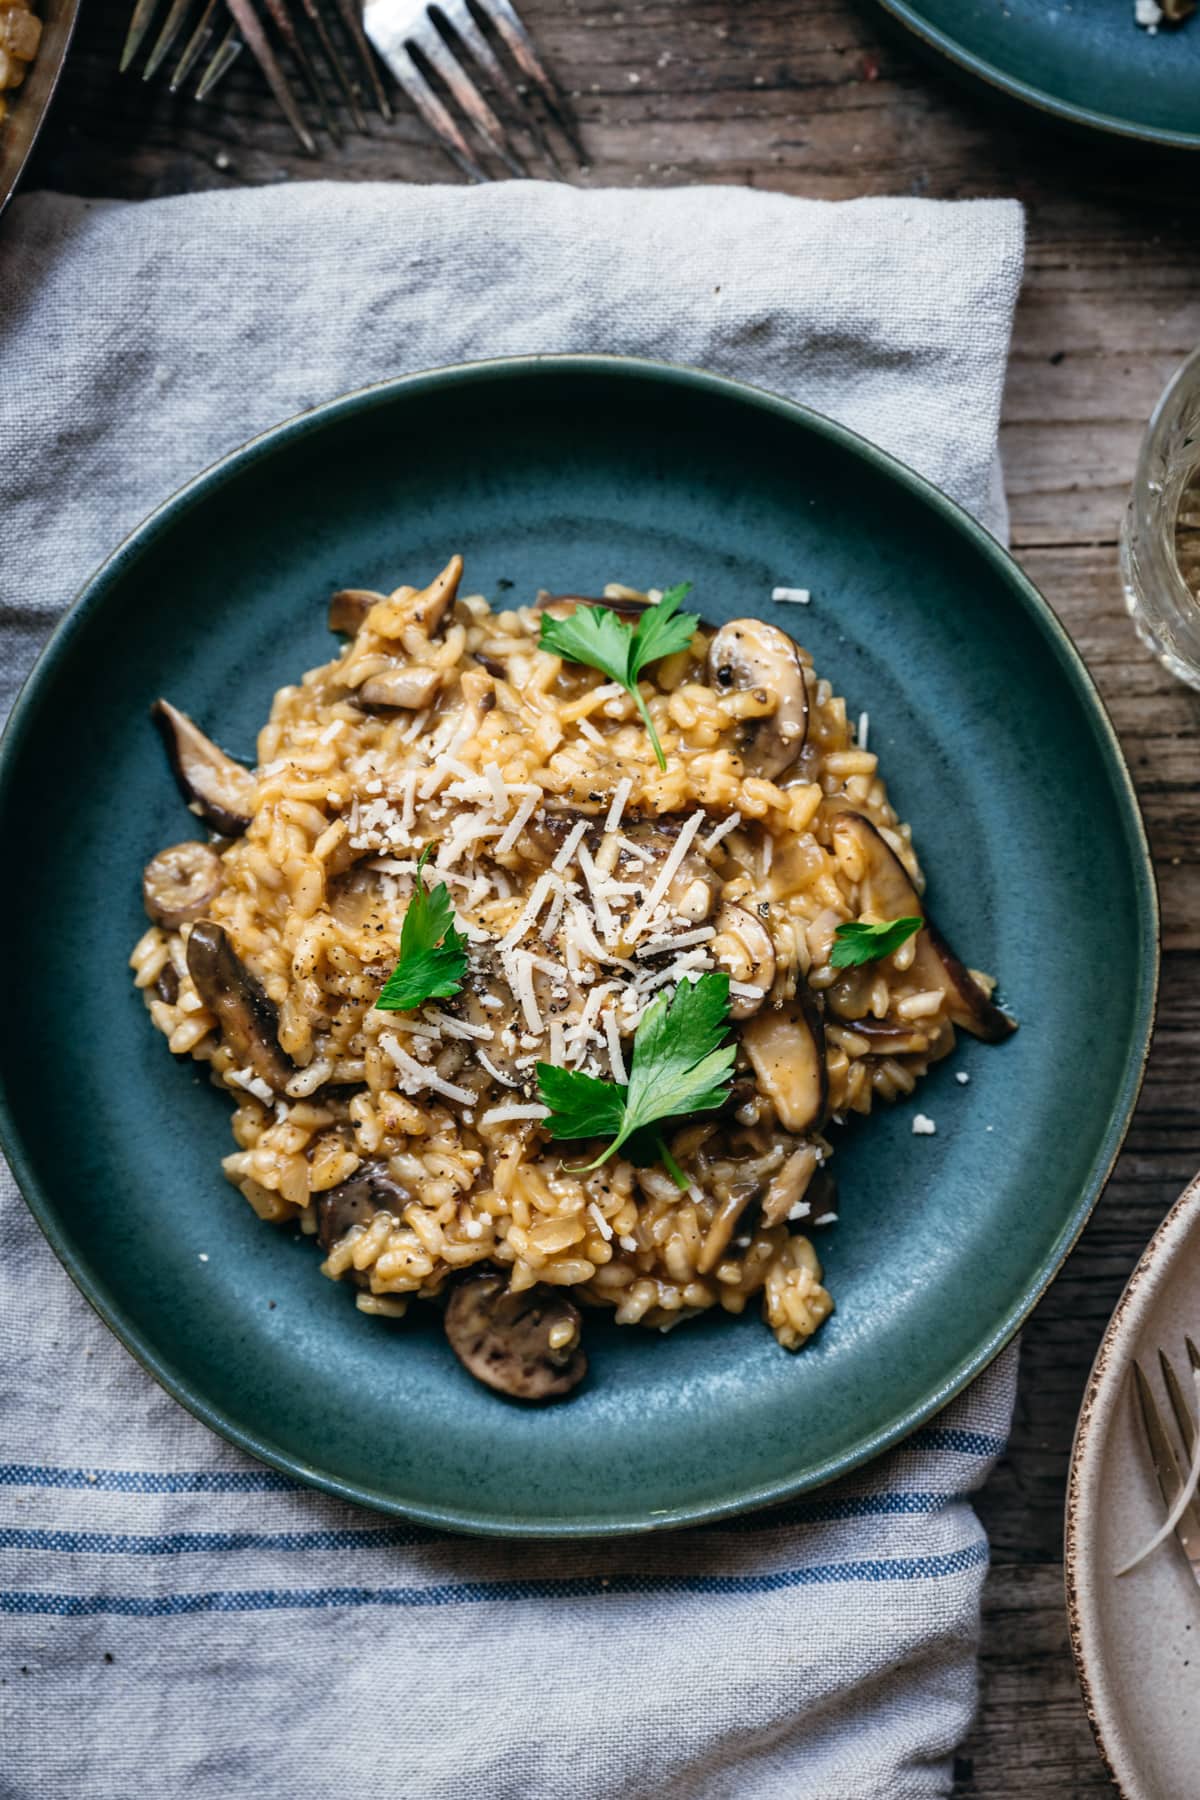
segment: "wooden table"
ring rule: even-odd
[[[1153,1228],[1200,1161],[1200,762],[1200,696],[1172,682],[1136,641],[1118,593],[1115,538],[1143,424],[1172,369],[1200,340],[1200,248],[1193,209],[1200,163],[1177,166],[1101,142],[1062,139],[1031,116],[963,87],[945,67],[926,62],[868,0],[608,0],[520,0],[523,15],[574,100],[593,166],[579,181],[588,185],[734,182],[828,199],[894,193],[953,198],[1016,194],[1029,209],[1029,266],[1016,326],[1002,437],[1016,553],[1074,636],[1110,708],[1140,792],[1157,861],[1165,928],[1162,1010],[1146,1087],[1125,1152],[1093,1222],[1025,1334],[1021,1389],[1011,1451],[979,1501],[995,1556],[987,1588],[981,1717],[956,1769],[959,1800],[1111,1794],[1079,1701],[1068,1648],[1061,1577],[1062,1503],[1074,1418],[1097,1341],[1127,1275]],[[114,73],[128,0],[90,0],[31,183],[83,194],[141,198],[230,185],[313,178],[441,181],[457,177],[410,112],[313,163],[299,153],[246,57],[206,107]]]

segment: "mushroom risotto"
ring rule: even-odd
[[[500,1391],[543,1400],[570,1391],[585,1372],[579,1303],[662,1330],[715,1305],[735,1314],[755,1303],[784,1348],[799,1349],[833,1309],[809,1231],[836,1218],[828,1126],[904,1095],[954,1043],[956,1026],[995,1042],[1015,1027],[991,1000],[992,981],[960,964],[924,913],[922,873],[865,740],[809,657],[783,630],[746,617],[714,629],[681,607],[687,591],[549,597],[503,611],[460,591],[457,555],[428,588],[335,594],[329,624],[349,640],[339,656],[277,692],[252,771],[231,760],[184,714],[163,700],[153,708],[179,788],[212,835],[159,852],[142,879],[150,926],[131,957],[137,983],[172,1052],[202,1061],[235,1102],[226,1175],[265,1222],[297,1225],[321,1245],[324,1274],[352,1287],[361,1311],[396,1319],[414,1298],[444,1301],[449,1342],[470,1372]]]

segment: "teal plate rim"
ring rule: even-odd
[[[1067,100],[1002,69],[966,47],[951,34],[930,23],[911,0],[877,0],[880,5],[912,35],[970,75],[1010,97],[1067,123],[1147,145],[1176,150],[1200,152],[1200,128],[1191,132],[1137,122]],[[1136,29],[1130,7],[1130,30]]]
[[[1111,1174],[1126,1135],[1145,1073],[1157,1005],[1160,937],[1156,874],[1134,786],[1110,718],[1081,657],[1048,603],[997,539],[943,492],[897,458],[819,412],[754,386],[697,368],[617,355],[557,354],[479,360],[416,373],[357,389],[280,422],[219,459],[161,503],[125,538],[85,584],[47,642],[22,687],[0,739],[0,808],[5,802],[18,747],[55,678],[57,662],[83,620],[98,611],[128,565],[200,502],[281,445],[320,431],[328,422],[395,403],[398,397],[559,367],[566,374],[619,373],[648,382],[706,390],[794,424],[860,458],[934,511],[992,565],[1036,625],[1097,725],[1105,771],[1140,856],[1130,874],[1137,901],[1141,955],[1134,1047],[1093,1171],[1053,1247],[1021,1294],[978,1344],[916,1404],[848,1449],[792,1477],[733,1491],[721,1500],[612,1517],[525,1521],[484,1516],[416,1502],[326,1473],[245,1427],[171,1370],[84,1258],[78,1256],[27,1156],[9,1106],[7,1087],[0,1067],[0,1144],[34,1218],[74,1283],[120,1342],[174,1399],[217,1434],[284,1475],[343,1500],[438,1529],[509,1538],[609,1538],[718,1520],[794,1498],[865,1464],[905,1439],[941,1410],[995,1359],[1036,1306],[1073,1248]]]

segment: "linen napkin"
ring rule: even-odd
[[[966,1499],[1002,1449],[1013,1406],[1015,1350],[895,1454],[798,1504],[678,1535],[584,1544],[474,1541],[390,1522],[307,1491],[226,1445],[167,1398],[108,1334],[56,1264],[6,1173],[0,1170],[0,1791],[15,1800],[63,1796],[402,1800],[902,1800],[950,1793],[952,1752],[971,1722],[985,1538]],[[0,685],[5,710],[49,628],[96,563],[158,502],[198,469],[265,426],[354,386],[425,366],[527,351],[610,350],[702,365],[806,401],[894,451],[1003,533],[995,435],[1023,243],[1016,204],[870,200],[828,205],[731,188],[632,193],[514,183],[474,190],[314,184],[128,205],[39,196],[16,202],[0,236]]]

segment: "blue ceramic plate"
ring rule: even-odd
[[[923,41],[975,77],[1062,120],[1158,146],[1200,150],[1200,14],[1176,29],[1160,28],[1153,36],[1135,24],[1133,0],[906,0],[880,0],[887,10]]]
[[[566,358],[496,363],[435,372],[356,394],[285,424],[210,469],[152,516],[92,580],[42,658],[17,707],[0,756],[0,842],[20,848],[20,874],[0,891],[3,942],[20,949],[1,1052],[3,1138],[31,1207],[80,1288],[156,1378],[202,1419],[264,1460],[343,1497],[434,1523],[497,1533],[608,1534],[726,1514],[814,1487],[893,1444],[938,1409],[998,1352],[1052,1277],[1089,1213],[1121,1142],[1141,1077],[1156,987],[1156,903],[1147,847],[1121,752],[1082,665],[1045,603],[993,539],[918,477],[823,417],[700,372],[616,360]],[[173,1063],[128,980],[127,953],[143,928],[138,879],[148,856],[188,827],[146,708],[163,691],[245,753],[277,687],[332,654],[324,623],[328,593],[343,584],[383,587],[436,570],[453,547],[464,551],[472,589],[590,591],[608,577],[646,585],[691,577],[701,609],[715,621],[752,610],[798,631],[854,711],[865,707],[895,802],[914,827],[940,925],[968,961],[996,972],[1022,1030],[998,1049],[967,1042],[920,1090],[938,1135],[914,1137],[911,1106],[886,1109],[839,1139],[842,1222],[820,1242],[838,1312],[801,1356],[784,1354],[757,1318],[707,1317],[666,1337],[589,1320],[592,1377],[569,1403],[531,1412],[496,1397],[460,1370],[429,1307],[392,1328],[358,1314],[345,1290],[321,1278],[311,1244],[263,1226],[221,1175],[230,1106],[191,1066]],[[811,608],[772,606],[775,583],[810,586]]]

